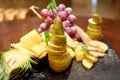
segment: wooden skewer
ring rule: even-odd
[[[39,7],[35,6],[31,6],[30,8],[38,17],[39,18],[42,20],[43,20],[43,17],[34,9],[39,9]]]

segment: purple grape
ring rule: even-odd
[[[59,13],[60,11],[64,11],[66,7],[64,4],[60,4],[59,3],[58,8]]]
[[[69,22],[71,21],[66,20],[62,22],[62,23],[65,29],[65,27],[71,27],[73,25]]]
[[[63,21],[66,20],[68,15],[67,14],[65,11],[62,11],[58,13],[58,17]]]
[[[46,21],[47,25],[51,25],[53,23],[54,19],[48,16],[46,19]]]
[[[39,33],[43,32],[43,30],[39,27],[37,30]]]
[[[48,16],[49,16],[54,19],[56,15],[56,12],[54,10],[50,10]]]
[[[80,35],[76,33],[75,37],[73,38],[78,41],[82,41],[80,36],[78,36]]]
[[[71,35],[71,28],[69,27],[65,27],[66,34],[67,32],[70,37]]]
[[[69,20],[71,24],[75,24],[76,20],[77,20],[76,16],[75,16],[71,14],[71,15],[68,16],[67,20]]]
[[[42,9],[40,15],[41,13],[42,17],[46,18],[49,14],[49,10],[47,9]]]
[[[65,27],[65,30],[71,38],[75,36],[74,35],[71,28],[69,27]]]
[[[72,8],[71,7],[67,7],[66,9],[65,7],[65,10],[68,15],[72,14]]]
[[[72,35],[74,35],[78,32],[77,31],[76,27],[71,27],[71,31]]]
[[[48,25],[45,23],[41,23],[39,27],[39,29],[40,27],[42,31],[47,30],[48,29]]]

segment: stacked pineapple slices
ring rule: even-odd
[[[65,37],[63,26],[61,21],[58,17],[58,19],[55,19],[54,24],[51,25],[50,30],[52,35],[50,41],[48,43],[48,51],[47,49],[48,55],[48,59],[50,68],[57,72],[62,72],[66,70],[70,64],[72,59],[73,58],[70,54],[66,49],[67,48],[66,41],[66,35]]]

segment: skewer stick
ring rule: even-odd
[[[39,7],[35,6],[31,6],[30,8],[38,17],[39,18],[42,20],[44,18],[34,9],[39,9]]]

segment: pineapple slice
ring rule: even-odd
[[[81,45],[79,45],[75,48],[75,52],[76,56],[75,54],[76,61],[82,61],[84,59],[85,55],[84,51],[82,51],[82,49]]]
[[[73,50],[69,47],[67,47],[67,53],[68,51],[73,59],[75,57],[75,53],[74,50]]]
[[[34,46],[31,50],[31,51],[35,52],[38,56],[38,57],[42,58],[39,56],[43,56],[41,55],[45,53],[46,55],[47,52],[47,47],[46,49],[47,46],[45,42],[41,42],[41,43]]]
[[[20,37],[20,42],[21,42],[23,47],[30,50],[32,47],[40,43],[41,41],[41,37],[38,32],[34,29],[35,30],[33,30],[25,35],[21,38]]]

